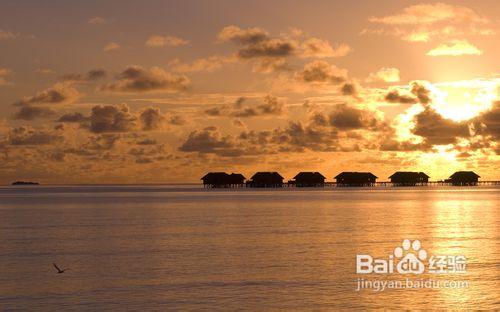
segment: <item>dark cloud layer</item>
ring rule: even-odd
[[[74,123],[78,123],[84,128],[88,128],[89,131],[95,133],[111,133],[162,130],[166,124],[177,125],[183,125],[187,121],[180,115],[166,115],[161,112],[159,108],[155,107],[147,107],[138,112],[132,112],[127,104],[120,104],[118,105],[97,105],[93,107],[89,116],[86,116],[79,112],[66,113],[57,120],[59,122]]]
[[[15,106],[31,105],[42,104],[64,104],[71,103],[79,97],[79,92],[75,89],[71,83],[58,83],[53,86],[45,90],[38,92],[34,96],[26,97],[14,103]]]
[[[55,143],[63,140],[61,133],[55,131],[41,130],[36,130],[29,127],[21,126],[22,127],[12,128],[8,135],[8,141],[10,145],[46,145]]]
[[[218,131],[214,128],[206,128],[202,130],[197,130],[190,133],[187,139],[179,148],[180,151],[187,152],[214,153],[223,155],[234,148],[234,144],[231,136],[221,136]]]
[[[70,122],[79,123],[87,121],[88,121],[89,118],[85,116],[81,113],[77,112],[72,112],[74,113],[67,113],[61,116],[57,121],[60,122],[67,122],[72,123]]]
[[[222,105],[213,107],[205,110],[204,113],[211,116],[228,116],[244,118],[261,116],[272,115],[281,115],[284,113],[285,109],[284,103],[276,97],[271,95],[268,95],[263,98],[262,103],[257,104],[253,104],[247,103],[246,98],[240,98],[232,105]]]
[[[305,65],[302,71],[298,73],[298,78],[303,81],[309,83],[323,83],[340,84],[346,81],[347,71],[339,69],[325,61],[318,60],[312,62]]]
[[[385,101],[389,103],[393,103],[410,104],[414,104],[418,102],[417,99],[411,96],[405,95],[400,94],[398,90],[392,90],[385,95]]]
[[[13,116],[14,119],[31,121],[32,120],[39,118],[46,118],[55,115],[55,111],[53,109],[46,107],[33,106],[29,105],[25,105],[21,107],[20,108]]]
[[[131,113],[128,106],[124,104],[119,105],[103,105],[93,106],[90,117],[90,124],[89,128],[91,132],[97,133],[110,132],[124,132],[131,131],[137,128],[137,117]]]
[[[425,139],[425,142],[431,145],[443,145],[456,143],[457,138],[460,137],[465,138],[470,136],[470,134],[468,122],[457,122],[447,119],[442,116],[432,108],[428,106],[426,106],[424,111],[416,115],[414,120],[415,124],[413,131],[414,134],[421,136]]]
[[[289,56],[293,54],[296,48],[294,42],[289,40],[270,38],[267,32],[259,28],[242,29],[236,26],[226,26],[219,34],[219,40],[224,41],[229,41],[241,46],[236,54],[242,59],[263,58],[281,58]]]
[[[398,90],[391,90],[385,95],[384,100],[389,103],[414,104],[419,103],[423,104],[427,104],[431,103],[432,99],[431,98],[431,94],[430,90],[426,87],[424,83],[420,81],[414,81],[410,83],[410,90],[412,95],[401,94]]]
[[[491,109],[485,112],[479,116],[474,120],[475,128],[476,132],[481,135],[491,135],[494,140],[498,142],[500,138],[500,101],[498,100],[492,103]]]
[[[188,78],[182,75],[177,75],[169,73],[158,67],[153,67],[149,70],[137,65],[127,66],[127,68],[119,74],[114,82],[106,84],[101,87],[102,91],[121,92],[141,93],[150,92],[178,92],[186,89],[190,82]]]
[[[371,130],[381,130],[386,126],[372,111],[359,109],[345,104],[337,105],[335,109],[329,114],[328,118],[330,125],[343,130],[368,129]]]
[[[344,138],[360,138],[353,132],[360,131],[385,131],[387,126],[383,121],[378,118],[374,112],[345,105],[338,105],[331,113],[312,112],[309,122],[305,123],[291,120],[285,127],[278,127],[272,130],[256,131],[252,130],[241,132],[238,136],[226,135],[221,135],[218,129],[212,127],[192,132],[178,150],[188,152],[211,153],[221,156],[276,154],[284,152],[303,152],[307,150],[324,152],[329,151],[351,151],[360,150],[360,146],[351,142],[341,142],[339,134],[344,133]]]
[[[98,80],[103,78],[106,77],[107,73],[105,70],[101,69],[93,69],[95,70],[91,70],[84,74],[71,74],[64,75],[60,78],[65,81],[82,82],[89,82]]]
[[[165,118],[161,113],[159,108],[150,107],[145,109],[140,113],[139,117],[141,121],[142,127],[142,129],[146,131],[155,130],[160,129],[165,119]]]

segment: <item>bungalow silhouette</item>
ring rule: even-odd
[[[409,186],[424,185],[428,184],[429,176],[422,172],[408,172],[398,171],[391,175],[389,178],[393,184],[393,185],[398,186]]]
[[[450,183],[455,186],[473,186],[477,185],[478,181],[479,175],[478,175],[472,171],[458,171],[453,174],[446,180],[444,181]]]
[[[317,172],[300,172],[293,179],[295,180],[291,182],[293,183],[298,187],[313,187],[324,186],[325,180],[326,179],[321,173]]]
[[[335,177],[337,186],[357,186],[355,187],[364,186],[372,186],[376,181],[377,177],[369,172],[343,172]]]
[[[252,176],[250,181],[247,182],[247,185],[251,187],[282,187],[284,178],[277,172],[257,172]]]
[[[201,178],[205,187],[215,188],[220,187],[232,187],[243,186],[245,178],[242,174],[238,174],[234,173],[228,174],[225,172],[210,172]]]

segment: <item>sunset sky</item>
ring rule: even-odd
[[[425,2],[412,1],[25,1],[1,0],[0,8],[0,183],[5,184],[17,180],[32,180],[44,183],[121,183],[196,182],[208,171],[242,172],[248,179],[255,171],[278,171],[288,180],[300,171],[321,171],[330,182],[340,171],[371,171],[383,182],[396,170],[423,171],[434,180],[447,178],[456,170],[474,170],[484,180],[498,180],[500,165],[500,4],[498,0]]]

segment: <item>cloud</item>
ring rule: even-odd
[[[235,63],[237,60],[237,58],[233,56],[224,56],[215,55],[205,58],[199,58],[195,60],[190,63],[183,63],[177,59],[171,62],[170,65],[175,71],[183,73],[192,72],[211,72],[221,68],[222,67],[227,64]]]
[[[379,151],[403,151],[407,152],[420,151],[430,151],[430,145],[422,143],[402,142],[393,139],[394,133],[388,133],[383,135],[379,147]]]
[[[20,106],[32,104],[67,104],[72,103],[78,99],[81,95],[74,87],[72,83],[68,82],[60,82],[49,88],[45,90],[36,93],[34,96],[26,97],[14,103],[15,106]]]
[[[321,60],[316,60],[304,65],[303,70],[297,74],[297,78],[303,82],[325,84],[323,83],[332,84],[339,84],[344,82],[347,78],[347,71],[343,69],[339,69],[333,65]]]
[[[345,96],[351,96],[360,99],[359,97],[359,93],[360,87],[358,83],[354,82],[346,82],[345,84],[344,82],[340,88],[340,90],[341,94]]]
[[[165,120],[165,116],[161,113],[159,108],[151,107],[145,109],[140,113],[139,118],[141,122],[142,128],[142,130],[148,131],[160,129]]]
[[[187,121],[185,117],[181,115],[172,115],[168,117],[167,122],[172,125],[181,126],[187,124]]]
[[[188,78],[182,75],[175,75],[167,72],[159,67],[153,67],[149,70],[137,65],[131,65],[119,74],[114,82],[106,84],[101,87],[101,90],[105,91],[118,92],[143,93],[148,92],[178,92],[186,89],[190,82]]]
[[[300,57],[307,58],[314,57],[318,58],[331,57],[338,57],[346,55],[351,49],[345,44],[340,44],[334,47],[326,40],[309,36],[305,37],[302,34],[289,36],[283,33],[280,37],[271,37],[268,32],[261,28],[256,27],[245,29],[232,25],[223,28],[218,36],[219,42],[230,42],[237,45],[238,49],[236,55],[240,60],[249,61],[254,60],[258,64],[253,70],[266,73],[277,71],[288,70],[289,68],[286,60],[291,57]]]
[[[412,129],[413,134],[423,137],[426,143],[432,145],[443,145],[456,143],[458,137],[466,138],[470,136],[469,126],[467,122],[454,122],[453,120],[445,118],[437,112],[431,107],[426,105],[424,111],[416,115],[414,119],[415,126],[413,130]]]
[[[186,140],[179,148],[180,151],[187,152],[212,153],[218,154],[223,156],[226,155],[241,155],[242,151],[236,148],[234,144],[232,136],[221,136],[216,127],[210,127],[203,130],[196,130],[190,133]]]
[[[221,42],[225,42],[230,41],[235,43],[247,45],[248,44],[253,44],[268,40],[269,36],[267,32],[261,28],[253,27],[255,28],[242,29],[234,25],[230,25],[223,28],[219,34],[218,33],[218,38]]]
[[[22,126],[20,127],[10,129],[8,136],[8,141],[10,145],[45,145],[54,143],[59,142],[63,140],[63,138],[59,132],[42,130],[36,130],[29,127]]]
[[[303,57],[315,57],[319,58],[338,57],[342,57],[346,55],[351,52],[351,48],[346,44],[342,43],[334,48],[327,40],[326,40],[313,37],[308,39],[301,43],[302,52],[301,55]]]
[[[19,106],[19,110],[12,115],[12,119],[25,120],[33,120],[39,118],[46,118],[55,115],[55,110],[50,106],[54,106],[73,103],[75,101],[80,97],[80,93],[74,88],[72,83],[68,82],[60,82],[62,83],[57,83],[53,86],[45,90],[36,93],[34,96],[26,97],[14,103],[13,106]]]
[[[419,103],[423,104],[427,104],[432,101],[431,94],[429,87],[427,82],[423,81],[411,81],[410,84],[410,91],[412,95],[406,94],[401,94],[399,89],[395,89],[391,90],[385,95],[384,100],[389,103],[414,104]]]
[[[231,114],[232,116],[239,117],[251,117],[269,115],[281,115],[284,110],[284,106],[282,102],[278,100],[278,98],[274,96],[269,95],[264,98],[263,103],[255,106],[246,106],[237,107]]]
[[[400,94],[398,90],[393,90],[388,92],[385,96],[384,100],[389,103],[413,104],[414,104],[418,102],[418,100],[417,99],[413,97],[408,95],[404,95]]]
[[[480,35],[482,36],[495,34],[495,31],[487,26],[491,21],[487,18],[480,15],[470,8],[463,6],[440,3],[432,4],[418,4],[405,7],[401,12],[381,17],[373,17],[369,18],[370,22],[382,26],[379,28],[370,28],[362,30],[362,34],[392,35],[410,42],[426,42],[436,38],[451,38],[459,36]]]
[[[120,47],[120,45],[118,43],[114,42],[110,42],[104,46],[103,51],[106,52],[110,52],[118,50]]]
[[[440,22],[449,22],[453,23],[462,22],[471,22],[484,23],[488,21],[486,18],[479,15],[471,9],[464,6],[455,5],[451,5],[443,3],[436,3],[432,4],[418,4],[409,6],[405,8],[399,13],[382,17],[373,17],[369,18],[369,22],[391,25],[398,25],[433,24]]]
[[[279,128],[273,131],[271,138],[271,142],[276,145],[278,145],[278,152],[303,152],[307,149],[313,151],[322,151],[320,152],[336,151],[339,145],[338,138],[338,132],[334,129],[330,129],[311,124],[304,125],[303,123],[290,121],[284,129]]]
[[[296,48],[292,42],[282,39],[268,39],[270,40],[263,41],[250,45],[248,45],[240,49],[237,54],[241,58],[245,59],[260,58],[274,58],[291,56]]]
[[[205,114],[212,116],[229,116],[243,118],[262,116],[278,115],[282,115],[285,111],[283,102],[276,97],[271,95],[266,95],[263,99],[262,103],[256,104],[258,105],[248,103],[244,97],[239,97],[233,105],[222,105],[213,107],[205,110]]]
[[[428,104],[432,101],[430,87],[428,82],[422,81],[412,81],[410,84],[411,88],[411,92],[416,96],[420,103],[424,104]]]
[[[186,152],[196,152],[204,154],[213,154],[223,157],[227,157],[267,155],[285,153],[302,153],[306,151],[319,151],[323,152],[332,151],[360,151],[360,145],[353,141],[365,139],[360,133],[387,131],[388,127],[384,121],[373,111],[357,108],[345,104],[336,106],[330,113],[313,112],[308,122],[291,121],[285,126],[280,126],[271,130],[251,131],[246,130],[237,135],[222,135],[216,127],[211,127],[195,131],[191,133],[179,150]]]
[[[90,119],[89,130],[94,133],[115,132],[126,132],[136,130],[138,124],[137,117],[131,113],[129,107],[125,104],[121,104],[119,105],[98,105],[93,107],[91,112]]]
[[[379,130],[386,125],[378,118],[374,112],[367,110],[360,109],[350,106],[346,104],[341,104],[336,106],[332,112],[328,115],[329,124],[334,127],[341,130],[369,129],[370,130]],[[315,118],[316,121],[320,120],[317,115]]]
[[[375,72],[376,73],[371,73],[367,79],[365,80],[368,82],[373,82],[380,81],[392,83],[393,82],[399,82],[400,80],[400,74],[399,69],[391,67],[384,67]]]
[[[477,48],[477,47],[470,43],[466,40],[453,40],[447,43],[444,43],[433,49],[429,51],[426,55],[431,56],[451,56],[472,55],[482,55],[483,52]]]
[[[1,30],[0,28],[0,40],[4,40],[15,39],[21,36],[20,35],[19,33],[14,33],[10,31]]]
[[[89,120],[89,118],[78,112],[74,112],[72,113],[67,113],[61,116],[57,121],[60,122],[77,123],[81,123],[85,122]]]
[[[42,107],[27,105],[25,105],[20,108],[18,112],[17,112],[13,115],[13,119],[24,120],[33,120],[39,118],[46,118],[55,115],[55,111],[53,109],[46,107]]]
[[[217,106],[204,110],[204,113],[210,116],[223,116],[229,114],[230,110],[230,107],[226,105],[219,105],[221,106]]]
[[[92,17],[87,21],[89,24],[100,25],[108,23],[106,22],[108,21],[104,18],[99,16],[94,16],[96,17]]]
[[[92,108],[90,116],[86,117],[80,113],[71,113],[61,116],[58,121],[61,122],[74,122],[79,123],[84,127],[88,128],[91,132],[98,133],[112,133],[125,132],[148,131],[163,130],[167,124],[176,125],[182,125],[186,124],[186,120],[182,116],[173,114],[167,115],[163,114],[158,107],[147,107],[135,113],[131,111],[128,105],[123,103],[118,105],[97,105]]]
[[[107,74],[106,70],[100,69],[93,69],[95,70],[91,70],[84,74],[68,74],[61,77],[61,79],[66,81],[81,82],[89,82],[98,80],[104,78]]]
[[[498,100],[493,102],[491,109],[483,113],[476,118],[474,122],[479,122],[479,125],[476,125],[475,129],[478,135],[482,135],[483,134],[487,135],[491,135],[496,142],[500,139],[500,100]]]
[[[44,75],[55,75],[56,73],[57,72],[53,70],[48,68],[39,68],[35,70],[36,73]]]
[[[176,47],[186,45],[190,42],[189,41],[184,39],[173,36],[172,36],[151,35],[147,40],[145,44],[146,46],[151,48],[156,47],[163,47],[167,46]]]
[[[11,84],[7,79],[6,77],[10,75],[12,73],[11,70],[10,70],[6,68],[0,68],[0,86],[4,86],[11,85]]]

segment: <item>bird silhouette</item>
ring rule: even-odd
[[[57,274],[59,274],[63,273],[68,270],[69,270],[69,268],[61,269],[58,267],[56,263],[53,263],[53,265],[57,271]]]

